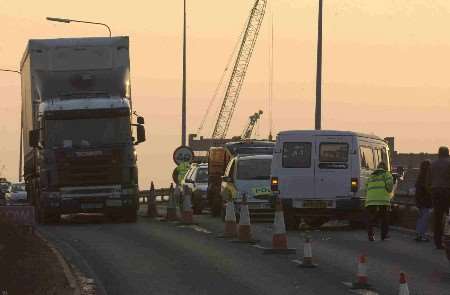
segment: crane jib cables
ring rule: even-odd
[[[267,3],[267,0],[256,0],[251,12],[242,41],[227,88],[225,95],[212,136],[212,138],[218,139],[222,139],[226,137],[236,105],[245,77],[247,70],[254,48],[264,16]]]

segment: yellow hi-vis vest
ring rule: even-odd
[[[179,184],[181,184],[181,182],[184,178],[190,167],[190,164],[187,162],[182,162],[177,166],[178,178]]]
[[[383,206],[390,206],[391,193],[393,189],[393,178],[390,172],[382,169],[378,169],[370,176],[366,184],[366,197],[365,206],[372,206],[376,205]]]

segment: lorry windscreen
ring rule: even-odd
[[[237,179],[242,180],[263,180],[270,179],[270,175],[271,165],[272,159],[247,159],[245,160],[241,160],[238,162],[237,175]]]
[[[69,119],[64,120],[56,119],[46,120],[46,124],[44,129],[45,135],[45,146],[50,148],[57,147],[64,147],[68,148],[73,147],[86,147],[116,144],[130,143],[131,141],[129,116],[121,116],[119,117],[95,118]]]

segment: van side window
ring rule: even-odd
[[[311,156],[312,144],[307,142],[284,142],[283,147],[282,162],[283,168],[311,168]]]
[[[388,154],[386,148],[382,148],[380,151],[381,153],[381,157],[382,161],[386,164],[389,171],[390,171],[390,162]]]
[[[374,154],[372,148],[368,147],[361,146],[360,148],[360,152],[361,168],[364,168],[369,170],[373,170],[375,169]]]

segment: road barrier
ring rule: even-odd
[[[15,224],[29,226],[34,226],[36,222],[35,214],[35,210],[33,206],[0,206],[0,218],[3,218],[8,221]]]

